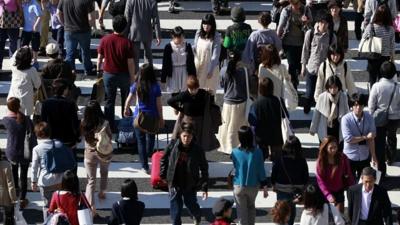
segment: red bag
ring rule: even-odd
[[[164,152],[162,151],[155,151],[152,156],[151,176],[151,184],[154,189],[168,190],[168,186],[166,182],[161,179],[160,174],[160,163],[162,156],[163,158]]]

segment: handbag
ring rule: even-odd
[[[248,72],[246,67],[243,67],[245,72],[246,88],[247,97],[246,101],[245,116],[246,122],[248,121],[249,113],[250,113],[250,109],[253,103],[253,101],[250,97],[250,90],[249,81]]]
[[[92,100],[96,100],[97,102],[101,104],[104,101],[105,97],[105,90],[103,77],[99,77],[93,85],[90,99]]]
[[[112,141],[107,132],[108,122],[105,120],[99,132],[95,133],[95,139],[97,139],[96,147],[96,151],[100,157],[106,157],[110,155],[113,151]]]
[[[358,54],[360,58],[371,59],[378,59],[381,57],[382,49],[382,38],[376,37],[375,36],[374,26],[375,25],[371,24],[371,30],[370,35],[366,39],[362,39],[359,45],[359,52]]]
[[[294,135],[294,133],[290,123],[290,121],[286,112],[282,105],[281,100],[279,100],[280,104],[281,116],[281,129],[283,142],[287,142],[285,141],[288,140],[289,137]],[[285,117],[286,118],[282,118],[282,110]]]
[[[24,141],[24,159],[28,161],[31,161],[32,159],[32,153],[33,149],[37,144],[37,140],[33,130],[33,125],[31,120],[27,117],[25,117],[26,133]]]
[[[80,200],[79,200],[77,213],[79,224],[80,225],[93,225],[93,219],[92,212],[90,208],[90,204],[87,201],[85,197],[81,194],[80,196]],[[82,200],[83,198],[83,202]]]
[[[23,13],[18,10],[14,12],[8,12],[5,8],[3,5],[3,12],[1,17],[0,15],[0,27],[1,29],[18,28],[22,27],[24,22],[23,15]]]
[[[280,96],[283,96],[284,102],[287,109],[292,111],[296,109],[298,105],[298,95],[296,90],[293,85],[290,81],[288,81],[282,77],[282,87],[281,91],[284,93]]]
[[[373,116],[375,122],[375,126],[378,127],[383,127],[387,125],[388,121],[389,112],[389,108],[392,102],[395,91],[396,90],[397,82],[395,82],[391,96],[389,102],[388,106],[384,109],[382,110],[378,110],[374,111]]]

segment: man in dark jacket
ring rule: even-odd
[[[376,176],[376,172],[373,168],[369,167],[365,167],[362,172],[362,184],[357,184],[350,187],[347,193],[348,203],[348,214],[351,221],[351,225],[393,225],[392,211],[391,207],[391,203],[386,190],[375,184]]]
[[[181,225],[182,223],[180,216],[184,202],[190,213],[194,217],[194,224],[200,224],[201,218],[201,212],[200,207],[197,201],[196,193],[199,188],[203,191],[203,201],[208,197],[207,189],[208,183],[208,164],[203,150],[193,141],[193,128],[192,124],[182,123],[182,131],[178,140],[170,144],[165,151],[165,154],[161,160],[160,177],[166,180],[169,186],[170,200],[170,214],[174,225]],[[199,174],[200,171],[201,177]]]

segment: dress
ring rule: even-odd
[[[187,56],[186,47],[186,43],[183,43],[179,45],[177,45],[172,41],[170,42],[172,50],[171,56],[172,62],[172,77],[167,77],[167,91],[174,93],[186,90],[187,71],[186,64]]]
[[[213,73],[211,79],[208,79],[207,76],[208,67],[211,62],[212,54],[212,49],[213,41],[209,39],[198,38],[198,41],[195,56],[195,64],[198,78],[200,86],[200,88],[206,89],[210,89],[215,93],[218,87],[219,77],[219,71],[218,67],[215,67],[212,73]]]

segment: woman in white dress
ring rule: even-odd
[[[172,40],[165,46],[163,56],[163,62],[161,78],[161,82],[166,84],[166,90],[173,93],[177,93],[186,90],[186,85],[187,75],[196,76],[196,68],[194,62],[194,57],[191,44],[185,41],[184,36],[184,32],[181,26],[176,26],[171,33]]]
[[[193,47],[195,55],[195,63],[198,79],[200,84],[200,88],[207,89],[211,90],[215,95],[215,93],[218,87],[219,79],[219,59],[221,48],[221,34],[216,31],[216,24],[214,16],[211,14],[206,14],[202,20],[200,29],[196,33]]]
[[[11,59],[13,63],[12,68],[12,78],[10,87],[7,99],[14,97],[20,99],[21,106],[20,111],[28,117],[32,115],[34,111],[34,97],[35,89],[39,88],[41,84],[41,79],[39,74],[35,68],[31,66],[32,58],[32,50],[28,47],[22,47],[15,53]]]

